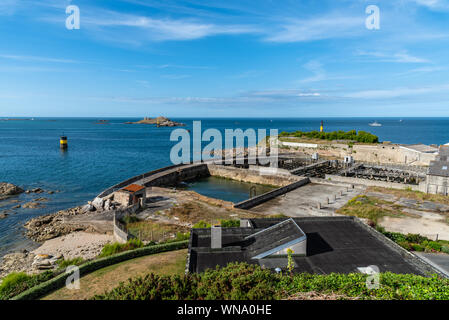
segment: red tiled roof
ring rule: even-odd
[[[146,188],[140,185],[134,184],[130,184],[132,185],[129,185],[123,188],[122,190],[128,191],[132,193],[138,192],[139,191],[143,189],[144,189]]]

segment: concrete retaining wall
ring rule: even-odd
[[[292,175],[288,175],[288,171],[280,169],[280,174],[273,173],[268,170],[265,171],[266,168],[261,168],[251,167],[251,169],[244,169],[228,166],[224,166],[209,164],[208,169],[210,175],[214,176],[218,176],[238,181],[258,184],[262,184],[275,186],[282,187],[287,186],[302,179]]]
[[[355,217],[351,217],[356,223],[366,230],[377,239],[385,244],[398,253],[406,260],[420,270],[424,274],[437,274],[442,277],[449,278],[446,274],[441,272],[419,256],[412,253],[403,248],[396,243],[379,232],[375,229],[363,223],[360,219]]]
[[[373,180],[363,179],[350,177],[346,177],[335,175],[329,175],[325,175],[325,180],[329,180],[333,182],[345,183],[350,184],[378,187],[397,189],[401,190],[406,189],[410,189],[414,191],[420,191],[424,192],[425,186],[425,182],[420,183],[420,185],[404,184],[390,182]]]
[[[122,243],[126,243],[130,238],[129,234],[125,231],[124,232],[124,228],[122,225],[119,221],[117,221],[116,215],[114,212],[113,225],[113,232],[114,238],[117,242]]]
[[[175,186],[181,182],[208,176],[210,175],[209,173],[207,164],[201,163],[186,165],[163,171],[150,176],[140,181],[141,184],[147,187],[153,186],[164,187],[171,186]]]
[[[318,144],[303,143],[291,142],[287,142],[281,141],[280,145],[285,146],[296,148],[317,148],[318,146]]]
[[[309,178],[302,178],[298,181],[288,185],[268,192],[250,199],[241,202],[234,205],[234,208],[245,209],[249,209],[255,206],[265,202],[278,196],[286,193],[305,185],[311,182]]]

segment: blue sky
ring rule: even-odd
[[[417,116],[449,116],[449,0],[417,0],[353,1],[213,0],[160,0],[0,0],[0,116],[81,116],[104,117],[124,116],[135,117],[164,115],[174,117],[248,117]],[[67,5],[78,5],[81,17],[79,30],[68,30],[65,26]],[[377,5],[380,9],[380,30],[368,30],[365,26],[367,5]]]

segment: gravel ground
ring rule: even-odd
[[[48,240],[40,247],[33,251],[33,254],[46,254],[55,256],[61,254],[63,255],[65,259],[69,259],[77,257],[81,257],[85,259],[94,259],[100,252],[104,245],[114,241],[114,239],[112,235],[90,233],[84,232],[75,232],[63,236]]]

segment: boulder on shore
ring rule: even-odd
[[[24,192],[24,190],[17,186],[13,184],[4,182],[0,182],[0,199],[5,198],[11,196],[20,194]]]

